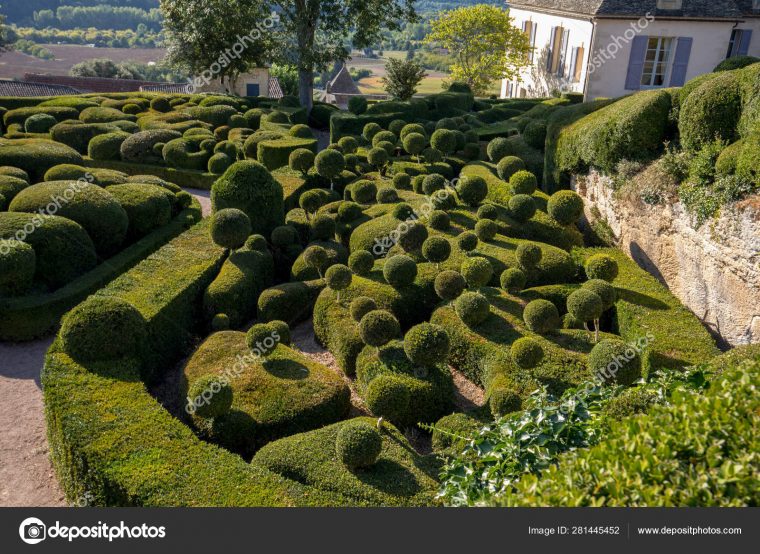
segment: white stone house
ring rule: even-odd
[[[546,96],[555,90],[584,93],[586,100],[602,97],[617,97],[644,89],[678,86],[699,75],[710,72],[724,59],[740,55],[760,56],[760,0],[512,0],[508,5],[514,24],[528,35],[532,49],[529,68],[522,72],[519,79],[503,80],[501,94],[503,98]]]

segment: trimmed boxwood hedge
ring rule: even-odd
[[[270,170],[277,169],[288,165],[290,154],[294,151],[301,148],[305,148],[315,153],[317,152],[317,140],[310,138],[288,137],[284,137],[274,140],[264,140],[257,143],[257,152],[256,156],[257,160]]]
[[[82,156],[75,150],[68,146],[54,141],[42,139],[20,139],[8,140],[0,139],[0,166],[12,166],[22,169],[27,172],[32,182],[38,182],[42,180],[47,170],[56,165],[63,164],[76,164],[81,165],[83,161]]]

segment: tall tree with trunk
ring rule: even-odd
[[[265,22],[270,22],[271,8],[265,0],[161,0],[160,4],[167,36],[169,62],[174,66],[178,67],[203,80],[196,83],[204,85],[207,78],[219,81],[224,86],[232,90],[239,75],[252,67],[263,65],[271,59],[275,43],[274,30],[276,22],[272,22],[272,28],[267,28]]]
[[[381,29],[398,30],[403,20],[412,21],[416,19],[413,0],[271,0],[279,13],[283,36],[281,42],[280,58],[298,68],[299,80],[299,97],[302,105],[310,109],[313,103],[314,71],[324,71],[333,62],[346,60],[350,53],[349,42],[356,48],[363,48],[379,41]]]
[[[527,36],[513,24],[508,12],[499,7],[483,4],[460,8],[442,13],[437,19],[432,21],[432,31],[425,39],[426,43],[439,45],[447,49],[454,59],[451,71],[453,80],[465,82],[478,94],[485,94],[494,81],[505,78],[510,79],[516,76],[520,69],[527,66],[530,47]]]

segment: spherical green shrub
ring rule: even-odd
[[[150,108],[155,111],[162,112],[168,112],[172,109],[168,97],[159,96],[154,98],[150,102]]]
[[[24,123],[24,130],[28,133],[48,133],[52,127],[58,123],[55,117],[44,113],[38,113],[30,116]]]
[[[560,317],[556,306],[550,301],[543,299],[538,299],[530,302],[524,307],[523,318],[528,329],[536,333],[543,334],[548,333],[556,329],[560,326]]]
[[[320,152],[315,156],[314,165],[318,174],[323,177],[332,181],[345,169],[345,160],[342,154],[335,150],[327,149]]]
[[[32,284],[36,268],[36,254],[31,245],[14,239],[0,241],[0,296],[7,296],[20,295],[28,291]]]
[[[511,217],[520,223],[524,223],[531,219],[535,215],[537,208],[532,196],[525,194],[515,194],[509,199],[508,204]]]
[[[451,222],[450,217],[447,213],[441,210],[435,210],[430,213],[429,220],[429,226],[433,229],[441,231],[449,230]]]
[[[370,122],[365,125],[362,132],[362,135],[366,140],[371,142],[378,133],[382,131],[382,127],[375,122]]]
[[[270,240],[273,246],[281,250],[285,250],[290,246],[297,243],[299,239],[298,231],[291,225],[283,225],[274,228],[270,236]]]
[[[613,339],[604,339],[594,346],[588,357],[588,368],[596,375],[604,379],[605,381],[627,386],[631,385],[641,378],[641,359],[636,349],[621,340]]]
[[[616,260],[607,254],[595,254],[588,258],[584,265],[585,271],[588,279],[600,279],[606,281],[611,282],[617,277],[619,269]]]
[[[292,151],[289,156],[288,165],[292,170],[301,172],[305,176],[314,164],[315,159],[315,155],[311,150],[304,148],[299,148]]]
[[[413,209],[408,203],[403,202],[398,204],[393,208],[392,213],[394,218],[400,221],[406,221],[410,219],[416,215]]]
[[[391,121],[388,126],[388,130],[398,136],[399,136],[404,127],[407,125],[407,122],[401,119],[396,119]]]
[[[374,147],[369,151],[367,155],[367,159],[370,164],[376,168],[381,169],[385,167],[389,160],[389,156],[388,152],[384,148],[378,147]]]
[[[291,332],[289,324],[287,322],[280,320],[271,320],[268,324],[273,330],[273,336],[280,344],[289,345],[291,344]]]
[[[311,222],[310,229],[310,235],[312,240],[316,240],[323,241],[332,240],[335,238],[336,228],[335,220],[331,217],[325,214],[316,216]]]
[[[435,173],[428,175],[424,176],[422,183],[422,192],[427,195],[431,195],[437,191],[445,189],[446,183],[446,179],[442,175]]]
[[[412,258],[404,255],[396,255],[386,259],[383,269],[383,275],[387,283],[396,288],[401,288],[412,284],[417,275],[417,265]]]
[[[730,71],[743,68],[756,63],[760,62],[760,58],[746,55],[739,55],[737,56],[733,56],[722,61],[714,68],[714,72]]]
[[[350,286],[353,276],[353,274],[349,268],[342,264],[335,264],[328,268],[325,274],[325,281],[328,287],[338,293],[338,297],[341,290],[344,290]]]
[[[434,236],[425,240],[422,245],[422,254],[427,261],[432,263],[439,264],[447,260],[451,253],[451,246],[448,240],[442,237]]]
[[[457,241],[460,249],[465,252],[471,252],[477,247],[478,243],[478,238],[476,234],[467,230],[466,232],[460,234]]]
[[[350,222],[355,220],[362,216],[362,209],[356,202],[344,201],[340,203],[337,213],[338,220],[344,222]]]
[[[311,245],[303,251],[304,260],[308,266],[317,269],[317,270],[321,276],[328,262],[329,264],[329,257],[327,251],[322,247],[318,245]]]
[[[703,83],[690,93],[680,107],[678,122],[681,143],[685,149],[695,152],[717,139],[727,143],[732,143],[738,138],[737,128],[742,112],[742,95],[740,85],[740,80],[736,72],[721,72],[711,79]]]
[[[463,156],[468,160],[476,160],[480,158],[480,152],[481,152],[479,144],[475,143],[466,143],[462,150]]]
[[[491,392],[489,399],[489,407],[494,418],[499,418],[510,413],[515,412],[520,410],[522,406],[522,402],[518,393],[511,389],[497,389]]]
[[[252,326],[246,334],[246,343],[249,349],[256,354],[263,357],[268,357],[276,348],[279,341],[279,330],[274,326],[269,323],[259,323]]]
[[[417,156],[423,152],[427,145],[427,138],[423,134],[417,133],[410,133],[403,138],[403,146],[405,151],[411,155]]]
[[[470,206],[476,206],[486,198],[488,191],[487,183],[482,177],[478,176],[465,175],[460,178],[456,188],[459,198],[466,204]]]
[[[493,266],[486,258],[480,257],[471,257],[465,259],[461,266],[460,272],[470,288],[479,288],[487,285],[490,281],[493,275]]]
[[[13,139],[5,142],[0,149],[0,166],[12,166],[24,170],[29,176],[32,182],[38,182],[42,180],[46,171],[52,167],[62,164],[82,164],[83,160],[79,152],[67,145],[44,139]]]
[[[411,187],[411,177],[406,173],[396,173],[393,177],[393,185],[395,189],[400,190],[409,190]]]
[[[210,229],[210,233],[214,243],[224,248],[235,250],[243,246],[246,240],[252,231],[250,220],[244,211],[234,208],[227,208],[215,212],[212,218]]]
[[[365,344],[379,348],[398,336],[401,332],[399,323],[393,314],[385,310],[380,309],[371,311],[364,315],[359,323],[359,333],[362,340]]]
[[[335,446],[337,458],[350,470],[370,467],[377,461],[382,449],[382,438],[377,430],[366,422],[357,421],[344,424],[337,433]],[[353,100],[361,97],[354,97]]]
[[[370,180],[359,180],[351,185],[351,196],[353,201],[359,204],[370,204],[375,200],[377,193],[377,187],[374,181]]]
[[[422,154],[424,159],[425,159],[426,163],[432,164],[441,162],[443,159],[443,153],[439,150],[432,147],[424,149]]]
[[[404,350],[407,356],[416,366],[427,367],[445,362],[448,357],[450,347],[450,343],[448,334],[444,328],[434,324],[428,323],[421,323],[411,328],[406,334],[404,338]]]
[[[146,339],[147,324],[143,316],[133,305],[117,297],[95,296],[90,297],[74,308],[64,316],[59,336],[64,350],[74,359],[81,362],[88,362],[104,360],[113,360],[127,356],[138,356]]]
[[[498,164],[499,161],[505,157],[513,154],[513,149],[509,141],[503,137],[497,137],[490,141],[487,147],[487,155],[491,162]]]
[[[343,152],[347,154],[351,154],[356,152],[358,148],[358,141],[354,137],[350,136],[346,136],[339,139],[338,144],[341,148]]]
[[[522,133],[524,141],[530,146],[538,150],[543,151],[545,146],[547,131],[547,126],[545,121],[539,120],[537,119],[530,122]]]
[[[353,320],[359,323],[365,315],[370,312],[378,309],[376,302],[371,297],[361,296],[354,299],[349,306],[349,312]]]
[[[509,181],[509,185],[514,195],[515,194],[522,194],[531,195],[536,190],[538,183],[535,175],[529,171],[521,170],[513,174]]]
[[[577,193],[567,190],[563,190],[555,193],[549,198],[547,205],[547,211],[550,217],[562,225],[569,225],[578,221],[583,214],[584,205],[583,200]]]
[[[230,318],[227,314],[219,313],[212,318],[211,325],[211,330],[214,332],[229,330],[231,326]]]
[[[430,140],[432,148],[436,149],[444,154],[450,154],[456,152],[457,140],[455,132],[447,129],[437,129],[432,135]]]
[[[526,169],[525,163],[519,158],[515,156],[505,156],[497,163],[497,171],[500,179],[509,182],[512,176],[518,172]]]
[[[392,374],[382,374],[371,381],[367,387],[366,398],[367,405],[373,414],[384,418],[390,421],[398,421],[403,419],[408,412],[411,399],[411,395],[409,390],[405,383],[398,377]]]
[[[268,247],[266,238],[259,234],[255,234],[248,237],[245,244],[245,248],[248,250],[255,251],[268,252]]]
[[[308,214],[314,214],[322,206],[323,200],[323,195],[317,190],[311,190],[303,193],[299,199],[299,206]]]
[[[394,148],[398,141],[397,136],[393,132],[389,131],[382,131],[382,130],[374,135],[372,139],[372,147],[378,147],[381,142],[388,142],[392,144]]]
[[[208,172],[213,174],[220,175],[224,173],[232,164],[235,161],[226,154],[220,152],[213,155],[209,158],[207,166]]]
[[[212,209],[216,211],[227,208],[236,208],[244,211],[251,221],[252,232],[268,236],[274,228],[284,223],[284,196],[282,187],[261,163],[251,160],[245,160],[234,163],[212,186],[211,195]]]
[[[126,162],[155,165],[163,163],[163,158],[161,154],[155,152],[155,148],[156,144],[165,144],[173,140],[183,137],[179,132],[167,129],[152,129],[139,132],[131,135],[124,140],[120,149],[121,159]]]
[[[583,284],[582,287],[596,293],[601,298],[604,310],[610,309],[614,304],[617,299],[617,291],[609,282],[599,279],[591,279]]]
[[[193,381],[188,390],[188,411],[201,418],[213,418],[222,416],[228,413],[232,405],[233,397],[233,390],[229,380],[225,377],[217,375],[205,375]]]
[[[544,356],[544,352],[541,346],[536,340],[527,337],[523,337],[516,340],[512,345],[510,349],[510,354],[512,359],[517,366],[524,369],[530,369],[536,367],[542,360]]]
[[[368,104],[367,99],[363,96],[353,96],[349,99],[348,106],[348,110],[355,114],[359,115],[367,111]]]
[[[521,242],[515,250],[515,255],[520,268],[527,270],[535,269],[542,259],[542,252],[539,246],[534,243],[528,242]]]
[[[603,311],[603,303],[601,298],[596,293],[589,289],[585,288],[581,288],[572,292],[567,299],[567,306],[568,312],[576,319],[583,322],[586,322],[598,319],[601,315]]]
[[[405,139],[405,137],[411,134],[419,134],[426,138],[427,133],[423,125],[418,124],[414,123],[410,123],[405,125],[401,130],[399,134],[400,139]]]
[[[451,270],[445,270],[437,275],[434,282],[434,289],[439,297],[444,300],[454,300],[460,296],[467,287],[467,283],[464,277],[458,272]]]
[[[501,288],[512,294],[518,293],[524,289],[527,281],[527,277],[521,269],[517,268],[508,268],[501,273],[500,280]]]
[[[468,326],[476,326],[484,322],[490,314],[490,304],[487,298],[481,294],[476,292],[463,292],[454,302],[455,311],[462,321]]]
[[[407,223],[405,232],[400,233],[398,240],[398,244],[407,252],[415,252],[421,249],[423,243],[428,237],[428,231],[426,226],[418,221],[414,221]]]
[[[475,226],[475,233],[480,241],[486,242],[492,240],[496,235],[498,231],[498,227],[496,223],[489,219],[484,219],[478,221]]]
[[[457,122],[452,118],[442,118],[435,123],[435,129],[443,129],[454,130],[458,128]]]
[[[377,202],[383,204],[387,204],[396,203],[399,199],[397,191],[394,187],[385,186],[380,188],[377,192],[376,197]]]
[[[348,261],[349,269],[356,274],[362,276],[367,276],[372,270],[374,266],[374,258],[370,252],[366,250],[356,250],[350,254]]]
[[[492,204],[483,204],[478,210],[476,214],[479,220],[485,219],[495,221],[498,219],[498,211],[496,207]]]

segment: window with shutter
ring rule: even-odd
[[[559,59],[557,67],[557,75],[564,77],[566,74],[566,69],[567,53],[569,42],[569,29],[564,29],[562,33],[560,50]]]

